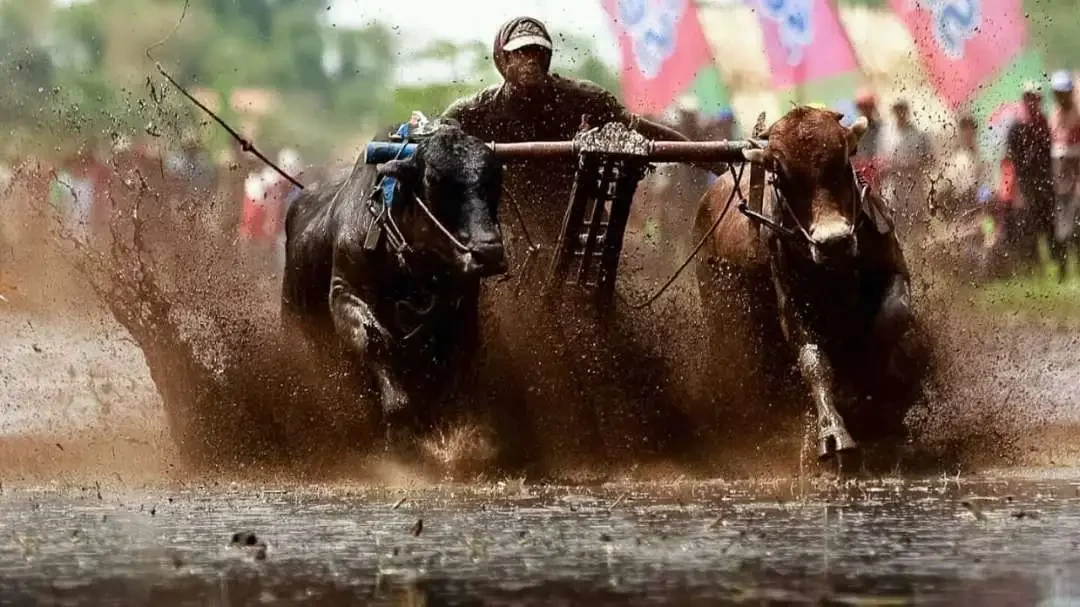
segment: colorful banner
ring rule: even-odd
[[[990,82],[993,78],[1014,61],[1024,48],[1027,34],[1022,0],[889,0],[892,9],[911,34],[919,53],[926,75],[939,95],[951,109],[955,110],[973,98],[980,87]]]
[[[801,103],[819,103],[830,106],[852,97],[860,68],[849,39],[830,0],[751,0],[757,9],[773,88]]]
[[[623,102],[631,111],[644,114],[660,114],[682,94],[696,84],[704,69],[713,70],[711,50],[701,28],[694,0],[602,0],[604,9],[610,18],[619,43],[622,61],[621,80]]]
[[[773,86],[778,89],[785,89],[859,70],[858,65],[843,27],[828,0],[758,0],[758,12]]]

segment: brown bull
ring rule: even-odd
[[[748,395],[776,385],[774,373],[784,374],[793,361],[808,388],[816,410],[820,456],[856,448],[837,406],[836,369],[860,369],[844,376],[863,376],[869,360],[880,369],[889,369],[897,345],[911,325],[908,271],[890,219],[882,212],[884,205],[857,179],[849,158],[868,127],[864,117],[848,128],[840,124],[840,113],[797,106],[764,132],[768,148],[745,151],[746,160],[764,166],[768,176],[761,213],[742,208],[721,215],[736,187],[732,175],[719,179],[700,201],[694,229],[696,241],[708,236],[698,266],[699,292],[709,321],[712,355],[725,357],[716,371],[727,373],[727,387]],[[749,192],[749,176],[742,178],[733,200]],[[774,347],[783,338],[793,349],[793,353]]]

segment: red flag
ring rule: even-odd
[[[610,18],[619,42],[622,60],[621,83],[624,102],[630,111],[645,114],[661,112],[692,84],[701,68],[712,63],[711,51],[701,27],[693,0],[602,0],[604,9]]]
[[[782,90],[835,77],[839,75],[857,73],[860,68],[853,48],[830,0],[810,0],[792,1],[760,0],[757,12],[762,28],[763,41],[774,87]]]
[[[940,96],[953,108],[971,99],[981,85],[985,84],[1023,50],[1027,37],[1025,16],[1021,0],[940,0],[932,3],[921,0],[890,0],[890,6],[910,32],[919,51],[924,69]]]

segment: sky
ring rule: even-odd
[[[552,30],[580,33],[594,38],[599,56],[613,66],[618,66],[619,54],[616,39],[598,0],[329,0],[328,21],[341,26],[359,26],[376,20],[401,26],[405,48],[417,48],[434,39],[447,39],[455,41],[479,40],[491,43],[499,26],[510,18],[527,15],[539,18]]]

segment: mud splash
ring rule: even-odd
[[[378,434],[368,421],[369,398],[341,363],[297,343],[283,343],[277,330],[277,275],[262,257],[210,228],[221,202],[214,193],[155,184],[138,167],[116,162],[109,185],[111,213],[105,235],[87,242],[49,221],[45,249],[69,261],[80,274],[53,273],[38,289],[79,291],[69,283],[84,280],[94,294],[67,297],[85,309],[96,298],[139,348],[163,405],[168,430],[150,438],[175,442],[177,460],[194,469],[226,474],[287,474],[305,478],[370,475],[379,479],[439,477],[448,471],[461,478],[480,473],[589,481],[607,478],[661,478],[680,475],[743,477],[820,469],[803,464],[804,415],[798,405],[782,403],[766,411],[719,393],[691,271],[652,307],[639,311],[630,307],[665,278],[673,260],[656,261],[656,253],[639,234],[629,236],[613,330],[605,332],[565,311],[545,314],[529,291],[511,295],[517,284],[490,285],[480,388],[465,417],[453,419],[430,435],[424,447],[434,468],[419,471],[388,462],[372,449]],[[955,282],[937,279],[919,285],[919,311],[936,344],[941,374],[909,421],[918,435],[917,458],[890,450],[872,465],[879,470],[911,469],[919,461],[941,468],[1022,463],[1053,408],[1026,406],[1044,397],[1025,388],[1040,371],[1029,357],[1044,338],[1013,339],[992,320],[973,317]]]

